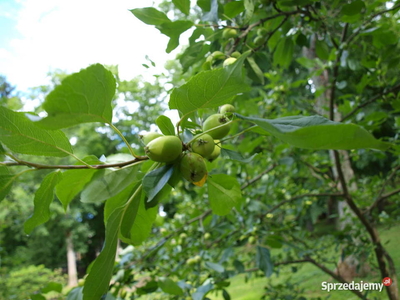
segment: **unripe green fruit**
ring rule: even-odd
[[[215,145],[214,150],[208,158],[209,161],[211,162],[216,159],[220,155],[221,151],[221,144],[219,140],[216,140],[214,141]]]
[[[226,55],[222,52],[220,51],[216,51],[212,53],[211,56],[212,57],[217,60],[220,60],[225,59]]]
[[[254,39],[254,44],[257,46],[261,46],[264,42],[264,37],[258,36]]]
[[[209,232],[206,232],[204,235],[204,239],[206,240],[210,239],[211,235]]]
[[[220,113],[225,115],[229,117],[231,117],[235,111],[235,107],[232,105],[230,104],[226,104],[220,107]]]
[[[237,30],[232,28],[226,28],[225,30],[224,28],[222,35],[223,39],[228,39],[233,38],[237,36]]]
[[[208,134],[201,134],[199,137],[194,140],[191,144],[191,148],[192,152],[199,154],[204,158],[208,158],[214,150],[215,145],[214,143],[214,139]]]
[[[223,66],[224,67],[226,67],[236,62],[237,59],[233,57],[231,57],[227,58],[225,61],[224,59]]]
[[[193,258],[197,264],[198,263],[201,261],[201,256],[197,255]]]
[[[148,133],[144,133],[146,134],[139,135],[139,137],[144,145],[148,145],[148,143],[157,138],[163,136],[162,134],[154,132],[150,132]]]
[[[256,238],[254,236],[250,236],[248,240],[249,244],[255,244],[256,242]]]
[[[268,30],[266,28],[262,27],[260,28],[258,28],[257,33],[257,35],[261,37],[265,37],[268,33]]]
[[[226,124],[229,120],[225,115],[221,114],[213,114],[207,118],[203,124],[203,131],[205,131],[212,130],[208,132],[207,133],[214,139],[221,139],[227,135],[229,133],[231,125],[230,123]],[[222,126],[218,128],[215,128],[219,126]]]
[[[236,51],[232,53],[231,56],[231,57],[238,58],[241,56],[241,53],[237,51]]]
[[[202,156],[196,153],[192,153],[190,152],[185,154],[181,160],[180,165],[180,170],[183,177],[190,182],[194,183],[197,182],[201,181],[203,178],[207,176],[207,170],[205,162]]]
[[[186,264],[189,265],[193,265],[197,263],[197,262],[194,258],[190,258],[186,260]]]
[[[177,159],[180,155],[182,151],[182,142],[178,137],[174,136],[162,136],[155,139],[148,143],[148,144],[145,148],[146,155],[152,160],[158,162],[171,162]]]

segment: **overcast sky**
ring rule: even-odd
[[[161,71],[166,59],[172,59],[177,55],[175,51],[168,55],[164,52],[169,39],[152,26],[147,25],[136,19],[129,9],[154,5],[152,0],[0,0],[0,75],[5,75],[10,83],[17,86],[17,90],[25,91],[30,87],[42,85],[48,83],[47,73],[52,70],[61,69],[71,73],[76,72],[92,63],[113,64],[119,64],[120,75],[124,79],[129,79],[140,74],[149,78],[154,74]],[[145,54],[156,63],[157,69],[146,69],[141,64],[146,63]]]

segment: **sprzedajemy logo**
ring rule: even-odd
[[[329,283],[325,281],[321,283],[321,289],[328,292],[333,291],[340,291],[357,290],[361,292],[366,291],[377,291],[381,292],[382,291],[384,286],[390,286],[392,282],[391,278],[387,277],[382,280],[382,283],[376,283],[362,282],[364,281],[358,282],[354,282],[354,281],[347,283]]]

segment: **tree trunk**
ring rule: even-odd
[[[68,286],[71,287],[77,286],[78,284],[77,268],[76,257],[73,244],[71,232],[67,232],[66,237],[67,256],[68,272]]]
[[[312,79],[315,89],[325,89],[325,92],[315,99],[314,110],[319,114],[325,117],[329,118],[329,105],[330,107],[329,99],[332,97],[330,87],[331,84],[328,70],[324,70],[319,76],[313,76]],[[340,259],[335,273],[339,274],[348,281],[351,281],[357,275],[364,273],[364,270],[361,273],[357,274],[357,269],[360,264],[359,259],[354,257],[353,254],[343,259]],[[336,226],[339,230],[343,230],[347,225],[351,225],[353,213],[345,200],[334,200],[337,210]],[[348,188],[350,192],[358,190],[354,178],[354,172],[352,168],[349,155],[347,151],[338,151],[341,158],[341,164],[346,183],[349,183]],[[317,38],[315,34],[310,42],[310,48],[303,48],[303,54],[310,59],[317,59],[315,48]],[[334,151],[329,151],[330,157],[333,165],[335,166]],[[338,178],[338,173],[335,167],[331,168],[336,181]],[[333,120],[336,121],[340,120],[340,115],[337,113],[333,113]],[[360,269],[364,269],[364,266],[369,267],[365,263]],[[343,191],[343,186],[339,188]]]

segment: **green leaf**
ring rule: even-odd
[[[104,211],[104,223],[107,223],[108,220],[111,215],[117,208],[124,207],[127,202],[139,185],[141,183],[135,182],[134,182],[123,190],[114,196],[108,199],[105,204]]]
[[[85,203],[99,203],[112,197],[116,195],[127,187],[134,182],[138,180],[137,176],[139,169],[139,165],[131,167],[112,172],[108,174],[89,183],[84,190],[81,195],[81,201]]]
[[[36,191],[34,201],[34,212],[32,216],[24,223],[24,229],[27,234],[30,234],[35,227],[48,221],[50,217],[50,205],[54,198],[54,191],[55,187],[62,178],[62,173],[58,171],[49,174],[44,178],[38,190]]]
[[[61,293],[62,291],[63,285],[59,283],[55,282],[50,282],[43,288],[42,288],[41,292],[43,293],[47,293],[51,291],[53,291]]]
[[[112,120],[112,110],[111,103],[115,93],[116,86],[116,82],[112,73],[99,64],[96,64],[84,69],[65,78],[60,85],[55,88],[46,98],[43,107],[49,115],[47,117],[38,122],[41,126],[51,129],[56,129],[68,127],[83,123],[96,122],[106,123],[110,124]]]
[[[274,136],[291,145],[296,147],[310,149],[320,149],[345,150],[365,148],[371,148],[381,150],[387,150],[392,144],[380,141],[376,139],[362,127],[354,124],[347,124],[331,121],[320,116],[294,116],[275,119],[265,119],[250,117],[246,117],[236,114],[240,118],[247,120],[259,126]]]
[[[83,300],[83,287],[79,287],[72,289],[68,294],[66,300]]]
[[[201,108],[214,108],[225,103],[234,96],[249,89],[248,86],[244,81],[242,77],[242,65],[245,59],[251,52],[244,52],[235,63],[225,68],[219,68],[215,70],[200,72],[179,88],[175,88],[172,93],[170,98],[169,105],[170,109],[178,109],[182,114],[187,115]]]
[[[229,18],[233,18],[237,16],[239,14],[244,11],[244,5],[243,1],[232,1],[227,3],[226,3],[224,7],[224,14]]]
[[[341,14],[349,16],[352,16],[361,13],[361,10],[365,8],[365,6],[364,2],[360,0],[356,0],[349,4],[347,4],[342,7]]]
[[[4,107],[0,107],[0,141],[11,150],[17,153],[34,155],[63,157],[69,155],[73,152],[72,148],[67,138],[63,132],[58,130],[47,130],[40,128],[27,118],[24,113],[14,112]]]
[[[62,204],[65,210],[66,210],[69,204],[79,192],[80,193],[87,183],[91,181],[94,174],[100,171],[95,169],[79,169],[77,170],[69,170],[64,172],[62,179],[56,186],[56,195]],[[87,157],[82,160],[87,163],[92,165],[101,163],[97,158],[93,157]],[[76,165],[83,165],[79,161]]]
[[[328,60],[329,58],[330,51],[328,46],[325,41],[321,41],[317,39],[316,42],[316,46],[315,50],[318,57],[323,60]]]
[[[240,186],[236,179],[230,176],[223,174],[216,175],[212,175],[207,179],[208,193],[210,203],[213,213],[221,216],[229,213],[233,207],[237,205],[241,202],[242,198]]]
[[[306,37],[303,33],[299,33],[301,34],[298,34],[295,40],[295,43],[300,46],[309,48],[309,41],[307,37],[307,35]]]
[[[33,294],[31,295],[30,296],[30,300],[46,300],[46,296],[45,298],[42,294]]]
[[[243,19],[244,24],[246,24],[250,21],[253,16],[255,8],[255,0],[244,0],[244,4],[245,12],[244,21]]]
[[[156,123],[159,128],[164,135],[175,135],[175,129],[173,124],[171,120],[167,116],[161,115],[156,119]]]
[[[231,298],[229,294],[226,290],[227,289],[223,289],[222,292],[222,293],[224,300],[231,300]]]
[[[11,174],[7,167],[3,166],[0,166],[0,202],[3,200],[10,191],[12,187],[13,181],[19,176]]]
[[[268,235],[265,242],[269,247],[274,248],[282,248],[283,244],[282,242],[283,240],[281,236],[274,234],[270,235]]]
[[[293,56],[294,48],[294,44],[292,38],[288,37],[286,37],[279,42],[273,55],[273,60],[275,65],[279,65],[284,68],[288,68],[291,63]]]
[[[219,264],[211,262],[205,262],[205,266],[219,273],[223,273],[225,270],[223,266]]]
[[[316,60],[315,59],[311,59],[304,57],[300,57],[296,59],[297,62],[303,66],[309,69],[310,69],[314,68],[317,64]]]
[[[263,271],[266,277],[270,277],[271,276],[273,271],[273,267],[272,263],[269,249],[259,246],[257,246],[256,259],[256,265],[259,269]]]
[[[252,161],[258,154],[257,153],[247,158],[245,158],[238,152],[231,150],[223,148],[221,148],[221,155],[224,157],[228,157],[229,159],[238,161],[244,163],[248,163]]]
[[[143,192],[140,201],[139,206],[135,220],[131,230],[131,244],[135,246],[142,244],[149,236],[151,232],[152,226],[157,216],[158,210],[158,205],[152,208],[146,209],[145,204],[145,200]]]
[[[172,0],[172,1],[176,8],[177,8],[183,13],[186,15],[189,15],[190,9],[190,0]]]
[[[92,265],[89,273],[85,280],[83,291],[83,300],[88,300],[99,299],[109,290],[109,283],[111,279],[113,270],[117,247],[119,231],[123,214],[123,208],[119,207],[112,212],[107,222],[106,226],[105,241],[103,249]]]
[[[164,23],[156,27],[160,30],[160,32],[166,35],[170,38],[169,42],[167,46],[166,52],[169,53],[176,48],[179,44],[179,38],[181,34],[193,26],[193,22],[186,20],[180,20],[172,22]]]
[[[182,70],[184,73],[191,67],[202,59],[210,49],[210,46],[204,43],[204,41],[200,41],[192,44],[180,55],[179,60],[182,66]]]
[[[158,282],[154,281],[156,280],[150,280],[152,281],[147,281],[144,286],[142,286],[139,288],[137,288],[136,292],[138,295],[142,295],[149,294],[155,292],[158,288]]]
[[[130,10],[135,16],[136,17],[143,22],[149,25],[160,25],[167,22],[171,22],[169,18],[163,13],[152,7],[146,7],[144,8],[139,8]]]
[[[164,277],[160,277],[158,283],[158,284],[162,291],[169,294],[174,295],[180,296],[183,295],[183,291],[174,281],[169,278]]]
[[[260,68],[255,61],[253,57],[248,57],[247,60],[250,66],[256,75],[260,82],[260,83],[264,85],[265,81],[265,77],[264,74]]]
[[[197,288],[196,292],[192,294],[192,299],[195,300],[203,300],[205,295],[214,288],[213,284],[209,283],[206,284],[201,286]]]
[[[6,152],[2,145],[0,143],[0,155],[2,155],[6,153]]]
[[[161,190],[168,182],[171,177],[173,173],[173,165],[166,165],[164,166],[156,169],[148,173],[144,176],[143,181],[142,180],[144,190],[148,198],[147,202],[150,202]]]
[[[142,201],[142,186],[139,182],[133,189],[131,193],[132,194],[124,208],[124,213],[121,224],[120,231],[120,239],[126,243],[130,244],[131,230],[136,219],[141,199]]]

